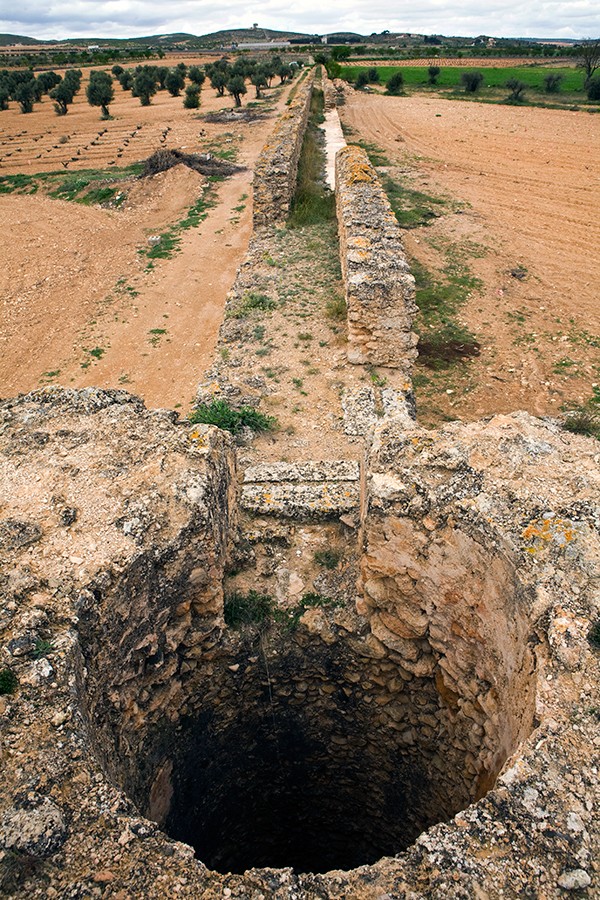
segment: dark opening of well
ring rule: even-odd
[[[175,795],[166,829],[171,836],[192,845],[204,865],[222,872],[241,872],[253,867],[292,867],[298,872],[324,872],[334,868],[349,869],[397,852],[412,842],[421,829],[414,825],[414,813],[426,786],[424,776],[413,763],[390,755],[382,745],[381,767],[358,746],[354,753],[331,741],[332,736],[309,737],[295,716],[275,726],[268,720],[251,720],[233,727],[216,741],[206,733],[196,744],[192,737],[178,771],[174,773]],[[425,810],[423,828],[429,823],[430,810]],[[393,764],[395,775],[390,778],[389,763]],[[434,819],[445,813],[440,809]]]

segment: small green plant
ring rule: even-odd
[[[314,559],[317,564],[327,569],[332,570],[338,566],[341,558],[341,554],[335,550],[329,549],[316,551],[314,554]]]
[[[86,192],[81,198],[77,198],[78,201],[86,205],[100,205],[113,202],[113,206],[118,206],[122,203],[123,195],[116,202],[117,189],[106,186],[104,187],[94,188]]]
[[[106,351],[104,348],[96,346],[90,350],[84,349],[89,355],[98,360],[102,358]]]
[[[383,149],[376,144],[363,140],[358,140],[354,142],[366,151],[373,166],[378,167],[386,167],[392,164],[390,160]]]
[[[45,658],[54,650],[54,646],[53,642],[43,639],[38,639],[33,652],[33,656],[37,659]]]
[[[338,607],[342,605],[341,601],[333,599],[316,592],[307,592],[302,597],[298,604],[291,609],[287,610],[287,627],[290,629],[295,629],[305,612],[310,608],[328,608]]]
[[[328,318],[335,319],[344,319],[347,314],[347,307],[345,298],[341,296],[337,295],[326,302],[325,311]]]
[[[203,403],[198,405],[195,411],[190,415],[189,420],[192,424],[211,424],[236,435],[245,427],[249,427],[256,432],[271,431],[277,424],[275,418],[264,414],[248,406],[242,406],[236,409],[231,407],[226,401],[214,399],[210,404]]]
[[[277,307],[277,302],[263,293],[250,292],[245,293],[239,302],[230,313],[231,317],[239,319],[245,317],[254,310],[265,311],[270,311]]]
[[[167,334],[167,330],[162,328],[155,328],[148,331],[148,333],[152,336],[149,338],[149,342],[152,346],[156,347],[160,342],[161,337],[166,334]]]
[[[432,220],[440,216],[447,201],[442,198],[433,196],[417,190],[410,188],[394,179],[386,173],[381,173],[380,178],[396,217],[401,227],[409,229],[429,224]]]
[[[460,79],[466,93],[474,93],[478,91],[483,81],[483,76],[481,72],[477,71],[463,72]]]
[[[581,435],[590,436],[600,440],[600,415],[595,411],[586,406],[581,406],[574,409],[567,414],[564,423],[564,429],[570,432]]]
[[[369,376],[372,383],[377,387],[384,387],[387,383],[387,378],[379,375],[379,374],[374,368],[370,368],[369,372]]]
[[[18,679],[14,672],[10,668],[6,668],[0,671],[0,695],[8,695],[13,693],[18,686]]]
[[[224,602],[224,618],[227,625],[233,628],[239,628],[246,625],[256,625],[265,624],[271,621],[275,608],[274,600],[268,595],[251,590],[246,595],[239,592],[234,592],[226,596]]]
[[[565,357],[555,363],[553,367],[553,372],[556,374],[569,374],[568,370],[575,365],[575,361],[569,357]]]

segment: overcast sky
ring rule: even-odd
[[[415,0],[392,3],[381,0],[339,0],[325,4],[320,0],[263,0],[254,7],[238,0],[116,0],[0,0],[0,31],[46,39],[73,37],[127,37],[183,31],[195,34],[201,34],[225,28],[249,27],[255,22],[266,28],[314,33],[348,30],[368,34],[383,30],[472,36],[483,34],[498,36],[580,38],[600,35],[600,6],[598,0],[539,0],[535,3],[517,3],[504,0]]]

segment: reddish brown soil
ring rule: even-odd
[[[111,121],[99,122],[98,110],[90,108],[81,92],[66,117],[57,117],[48,98],[28,116],[11,109],[0,116],[0,175],[58,170],[67,162],[69,171],[125,165],[144,158],[161,145],[197,153],[215,145],[239,148],[238,162],[248,168],[212,188],[216,203],[199,227],[183,232],[180,250],[170,259],[156,260],[150,272],[138,249],[148,247],[147,239],[183,218],[186,210],[206,188],[205,179],[182,166],[141,183],[134,180],[123,185],[127,196],[121,209],[106,210],[41,196],[0,195],[0,239],[4,248],[0,279],[0,395],[7,396],[51,382],[71,386],[124,386],[142,396],[151,405],[188,405],[212,355],[227,293],[246,248],[251,228],[251,181],[253,165],[273,125],[274,110],[263,119],[243,125],[207,124],[197,114],[231,106],[230,98],[217,98],[211,88],[202,90],[202,108],[198,111],[183,110],[182,99],[159,92],[147,108],[116,86]],[[284,96],[278,96],[278,109],[282,108]]]
[[[392,98],[350,92],[341,117],[363,138],[384,148],[395,167],[392,172],[420,190],[450,198],[442,214],[432,225],[405,233],[408,252],[435,273],[455,257],[465,261],[482,283],[458,315],[482,343],[481,356],[436,374],[418,365],[420,410],[424,421],[449,417],[472,418],[522,407],[536,413],[556,413],[564,403],[585,401],[600,378],[599,207],[600,117],[581,112],[500,106],[427,97]],[[217,204],[199,228],[184,232],[179,253],[146,271],[147,259],[137,252],[152,236],[180,219],[205,185],[199,175],[179,167],[144,184],[132,182],[121,210],[91,208],[38,196],[0,196],[0,237],[4,251],[0,276],[0,395],[7,396],[44,384],[123,386],[143,396],[150,405],[187,405],[212,358],[226,294],[245,251],[250,232],[251,168],[273,124],[272,118],[235,128],[233,139],[248,170],[218,185]],[[68,162],[68,170],[124,164],[143,158],[160,145],[199,151],[218,139],[223,147],[233,126],[207,124],[182,107],[181,99],[159,94],[148,109],[118,89],[112,120],[103,124],[81,96],[65,118],[57,118],[47,100],[28,117],[13,110],[0,114],[0,174],[53,170]],[[208,89],[202,91],[203,112],[231,104]]]
[[[348,91],[347,105],[341,109],[343,121],[355,129],[355,136],[380,146],[399,168],[393,172],[412,187],[461,202],[460,214],[448,210],[431,225],[405,233],[408,253],[434,271],[441,269],[454,256],[463,259],[483,282],[482,291],[474,291],[459,317],[476,333],[483,347],[481,357],[434,378],[423,394],[428,415],[470,418],[521,407],[538,414],[555,413],[562,404],[589,399],[593,384],[600,381],[600,257],[597,251],[600,240],[600,180],[600,116],[581,112],[451,101],[433,97],[391,98]],[[520,266],[522,279],[509,274]]]

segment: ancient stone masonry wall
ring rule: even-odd
[[[339,79],[332,80],[324,74],[322,78],[323,86],[325,111],[332,110],[345,104],[345,92],[348,86],[343,80]]]
[[[315,72],[311,71],[300,85],[287,110],[279,119],[271,136],[263,149],[255,166],[253,186],[253,217],[254,227],[270,226],[285,222],[289,213],[290,204],[295,191],[298,165],[305,130],[308,119]]]
[[[365,151],[355,146],[349,146],[339,151],[336,160],[336,194],[342,270],[345,284],[348,315],[348,360],[353,363],[378,365],[399,368],[410,378],[411,365],[417,355],[417,336],[411,331],[415,311],[414,282],[405,257],[400,230],[389,202]]]
[[[600,851],[597,825],[600,656],[587,637],[600,616],[600,482],[597,443],[522,414],[430,432],[397,418],[381,420],[368,459],[360,590],[341,590],[343,562],[309,595],[289,584],[275,619],[235,625],[222,588],[230,541],[237,533],[235,470],[228,438],[211,427],[189,425],[122,392],[46,390],[0,404],[0,672],[16,676],[12,690],[1,694],[0,893],[6,897],[227,898],[266,900],[403,897],[472,900],[530,897],[597,896]],[[251,506],[278,484],[304,485],[295,501],[307,519],[326,482],[354,491],[357,465],[334,459],[316,464],[286,463],[248,467],[241,494]],[[282,506],[258,505],[276,544],[292,541],[305,556],[316,528],[327,531],[331,551],[341,539],[334,522],[291,521]]]
[[[469,425],[455,424],[431,433],[400,420],[386,420],[376,430],[367,466],[367,495],[359,609],[368,618],[372,633],[398,667],[403,679],[425,679],[434,689],[431,694],[421,688],[417,699],[421,766],[441,785],[455,766],[439,767],[439,747],[446,762],[459,752],[471,799],[486,796],[447,825],[423,834],[400,863],[406,871],[424,852],[439,860],[442,844],[461,866],[454,886],[477,883],[484,897],[522,896],[526,882],[535,895],[561,896],[563,890],[591,885],[591,830],[598,790],[584,774],[587,766],[581,756],[598,759],[600,732],[597,720],[583,713],[593,682],[589,675],[598,664],[585,637],[598,614],[600,481],[592,463],[595,447],[589,440],[567,448],[561,429],[519,413]],[[494,863],[477,864],[478,846],[490,857],[502,842],[502,879],[496,879]],[[568,759],[579,730],[588,730],[577,761]],[[570,783],[568,774],[576,769],[581,777]],[[400,721],[414,721],[412,708]],[[488,819],[479,836],[473,829]],[[447,782],[448,796],[457,789]]]

